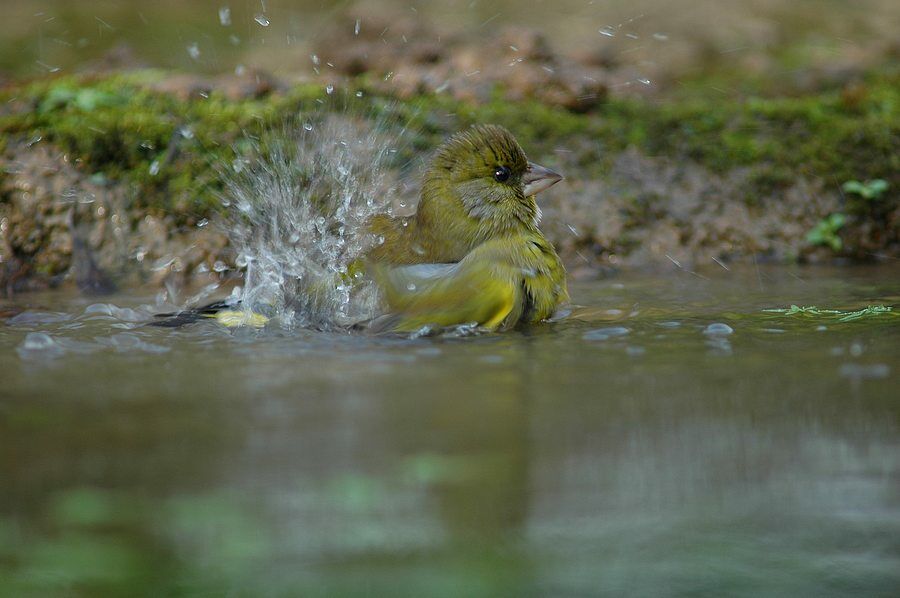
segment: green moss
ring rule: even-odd
[[[253,135],[280,122],[301,107],[311,108],[311,98],[320,88],[299,87],[287,95],[233,102],[216,93],[205,99],[185,101],[150,89],[145,85],[158,77],[155,72],[139,72],[94,80],[71,77],[38,82],[16,92],[32,109],[0,117],[0,132],[25,139],[35,135],[67,152],[86,172],[99,172],[114,180],[130,181],[138,186],[140,200],[149,208],[168,209],[174,207],[180,211],[207,212],[219,184],[214,166],[227,163],[234,157],[233,145],[247,134]]]
[[[799,175],[822,178],[839,186],[842,181],[884,179],[890,184],[882,203],[896,202],[900,179],[900,75],[876,74],[864,83],[865,90],[850,106],[837,90],[804,97],[731,99],[703,92],[657,103],[638,99],[612,99],[590,114],[577,114],[531,101],[510,103],[499,98],[480,104],[458,101],[442,94],[421,96],[403,101],[375,92],[364,77],[348,93],[328,95],[320,84],[306,84],[260,99],[230,100],[215,91],[210,97],[182,100],[152,88],[166,73],[149,70],[101,77],[65,77],[42,80],[0,93],[0,101],[15,106],[0,117],[0,136],[8,145],[41,136],[43,141],[60,147],[84,172],[135,184],[138,206],[183,216],[204,215],[214,208],[221,180],[216,170],[227,166],[247,147],[243,140],[313,115],[335,111],[347,112],[412,131],[402,160],[424,154],[450,133],[475,122],[494,122],[509,127],[533,156],[568,149],[587,176],[603,176],[616,153],[634,145],[648,154],[695,161],[719,173],[738,167],[752,167],[746,198],[769,195]]]

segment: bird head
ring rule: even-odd
[[[459,212],[477,222],[477,226],[490,234],[518,226],[535,226],[541,216],[534,195],[561,180],[562,176],[528,160],[523,150],[510,132],[502,127],[494,125],[476,125],[451,137],[437,151],[425,180],[419,211],[445,218]]]

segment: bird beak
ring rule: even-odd
[[[563,179],[561,175],[549,169],[529,161],[528,168],[523,176],[524,194],[526,197],[534,195],[549,188],[556,183]]]

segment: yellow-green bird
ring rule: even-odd
[[[556,252],[537,227],[540,214],[534,195],[559,181],[563,177],[529,161],[511,133],[499,126],[476,126],[449,139],[438,151],[425,178],[421,200],[416,216],[403,228],[384,216],[372,224],[375,232],[384,236],[386,242],[369,253],[370,266],[384,298],[388,314],[373,321],[370,328],[381,331],[410,332],[426,327],[437,328],[470,323],[486,329],[508,329],[520,324],[548,319],[559,305],[568,300],[564,268]]]
[[[405,219],[381,215],[368,222],[372,235],[384,241],[374,246],[351,270],[365,270],[372,274],[383,295],[387,314],[370,322],[371,330],[406,332],[429,326],[443,327],[470,323],[488,329],[508,329],[520,323],[541,321],[551,316],[558,305],[568,300],[564,268],[551,244],[538,229],[540,214],[534,195],[563,179],[559,174],[529,161],[512,134],[502,127],[481,124],[453,136],[438,148],[425,176],[416,215]],[[214,317],[228,325],[242,324],[261,325],[266,318],[214,305],[196,311],[199,317]],[[183,314],[167,321],[180,324],[186,321]]]

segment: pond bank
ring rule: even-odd
[[[78,281],[84,289],[102,290],[107,283],[205,282],[234,272],[226,234],[215,226],[221,208],[222,170],[240,163],[255,146],[265,151],[265,138],[333,114],[403,132],[397,173],[410,181],[412,198],[423,158],[446,136],[475,122],[495,122],[511,129],[532,158],[564,172],[568,180],[542,196],[543,227],[577,277],[590,277],[611,268],[760,261],[879,260],[900,256],[900,74],[884,69],[796,97],[755,96],[736,98],[689,90],[658,99],[612,94],[587,107],[515,92],[515,82],[498,83],[488,98],[429,91],[388,94],[382,80],[363,75],[346,77],[334,89],[316,81],[288,81],[254,71],[226,77],[197,77],[145,70],[57,77],[9,85],[0,92],[0,285],[9,293]],[[845,187],[845,183],[884,180],[888,188],[866,195],[867,186]]]

